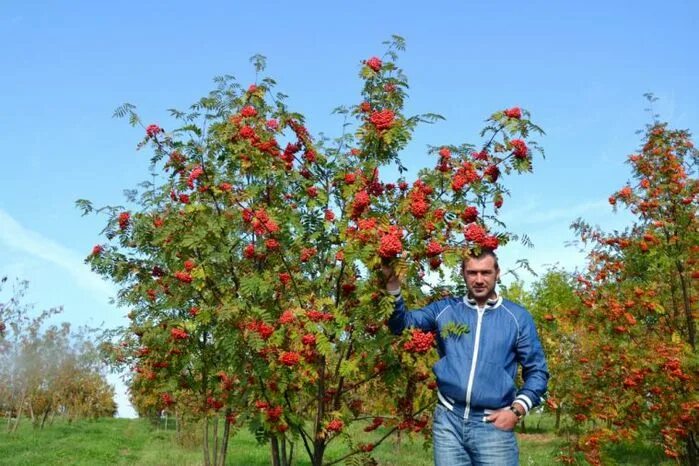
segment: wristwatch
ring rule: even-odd
[[[524,412],[523,412],[513,404],[509,408],[517,417],[518,421],[519,420],[524,416]]]

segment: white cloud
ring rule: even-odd
[[[6,212],[0,209],[0,243],[10,248],[58,266],[66,271],[74,280],[78,286],[96,295],[101,298],[114,296],[114,291],[108,284],[93,273],[87,265],[83,263],[83,257],[54,241],[42,235],[23,226]]]

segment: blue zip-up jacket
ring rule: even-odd
[[[475,302],[465,297],[460,299],[451,297],[437,301],[419,310],[408,311],[401,296],[396,296],[394,312],[387,322],[393,334],[400,334],[404,329],[413,327],[436,332],[439,361],[432,367],[437,379],[439,401],[447,408],[466,418],[482,419],[492,411],[509,406],[516,400],[524,405],[527,411],[541,403],[541,398],[546,391],[549,376],[543,350],[538,337],[532,317],[523,307],[500,297],[487,303],[485,307],[479,310]],[[458,336],[452,333],[442,336],[442,330],[449,323],[468,325],[469,332]],[[518,389],[515,385],[518,364],[522,366],[523,386]]]

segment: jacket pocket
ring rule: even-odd
[[[474,382],[471,399],[471,406],[482,408],[498,409],[509,404],[515,395],[516,389],[515,384],[513,379],[499,364],[495,364],[489,361],[483,361],[479,365]]]
[[[463,402],[465,400],[467,375],[470,370],[471,362],[471,358],[457,358],[450,354],[448,354],[437,361],[433,367],[433,371],[437,379],[438,388],[442,394],[455,400]]]

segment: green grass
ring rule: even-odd
[[[120,419],[102,419],[95,421],[81,421],[70,424],[63,421],[59,421],[41,430],[34,430],[27,422],[14,434],[0,433],[0,463],[10,465],[68,464],[73,465],[116,464],[137,464],[142,451],[146,448],[151,435],[150,428],[146,423]]]
[[[188,437],[186,442],[178,443],[171,422],[169,430],[152,426],[147,420],[101,419],[94,421],[78,421],[71,424],[61,420],[42,430],[34,430],[26,421],[15,435],[0,431],[0,465],[24,466],[47,465],[86,465],[193,466],[202,464],[202,455],[196,435]],[[563,446],[563,439],[551,434],[551,418],[534,414],[527,418],[527,434],[518,434],[521,466],[555,465],[554,458]],[[404,436],[398,441],[394,436],[376,448],[373,455],[380,465],[428,466],[433,464],[431,448],[424,449],[422,436],[410,440]],[[227,465],[264,466],[271,464],[268,445],[259,445],[253,435],[245,429],[240,429],[230,442]],[[672,465],[656,447],[634,444],[630,445],[617,445],[605,451],[605,465]],[[343,456],[346,447],[338,441],[331,444],[325,456],[326,461]],[[294,465],[305,466],[310,464],[301,443],[295,445]],[[370,442],[380,436],[380,431],[365,435],[360,429],[360,442]]]

